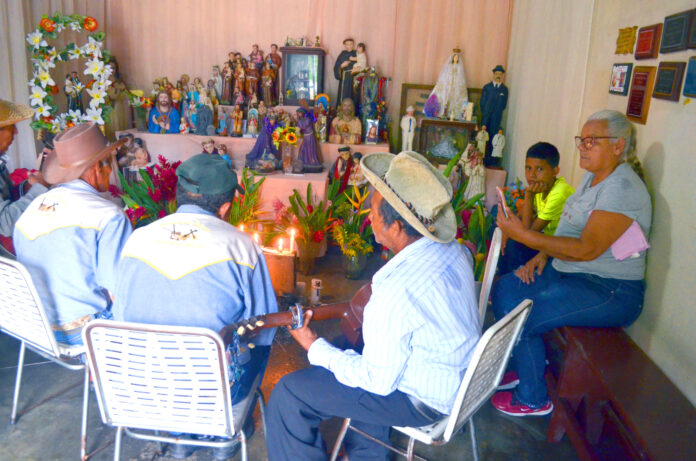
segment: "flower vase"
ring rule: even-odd
[[[357,253],[353,256],[349,256],[343,253],[342,260],[342,266],[345,272],[345,276],[347,279],[354,280],[360,279],[367,262],[367,258],[366,254]]]
[[[298,260],[297,271],[304,275],[311,275],[314,269],[316,259],[320,250],[321,244],[314,241],[306,242],[297,240],[297,252]]]
[[[138,131],[148,131],[147,122],[147,112],[145,108],[141,107],[136,107],[134,111],[135,117],[135,126]]]
[[[283,173],[292,173],[293,167],[293,146],[284,142],[280,144],[282,164]]]

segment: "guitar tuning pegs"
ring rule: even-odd
[[[246,332],[246,330],[244,326],[240,326],[239,328],[238,326],[237,333],[240,337],[241,336]]]
[[[247,344],[247,345],[250,350],[255,348],[256,347],[255,344],[250,342],[250,343]]]
[[[256,324],[257,327],[261,327],[266,324],[265,323],[263,320],[257,320],[255,324]]]

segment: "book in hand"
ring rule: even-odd
[[[634,220],[631,225],[611,246],[611,252],[615,259],[621,261],[631,257],[634,258],[639,257],[640,252],[647,250],[650,246],[642,230],[636,221]]]

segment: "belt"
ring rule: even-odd
[[[78,329],[85,325],[95,317],[92,315],[86,315],[70,322],[60,325],[52,325],[52,329],[56,331],[62,331],[66,332]]]
[[[432,422],[438,421],[447,416],[429,406],[410,394],[406,394],[410,402],[416,411],[420,414],[428,419]]]

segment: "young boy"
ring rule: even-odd
[[[560,155],[556,147],[546,142],[538,142],[529,148],[526,155],[525,166],[525,175],[528,186],[525,190],[524,205],[517,212],[527,228],[553,236],[558,224],[565,202],[569,196],[573,194],[574,190],[562,177],[558,176]],[[537,251],[504,237],[503,242],[502,254],[499,264],[499,276],[512,271],[526,263],[536,255]]]

